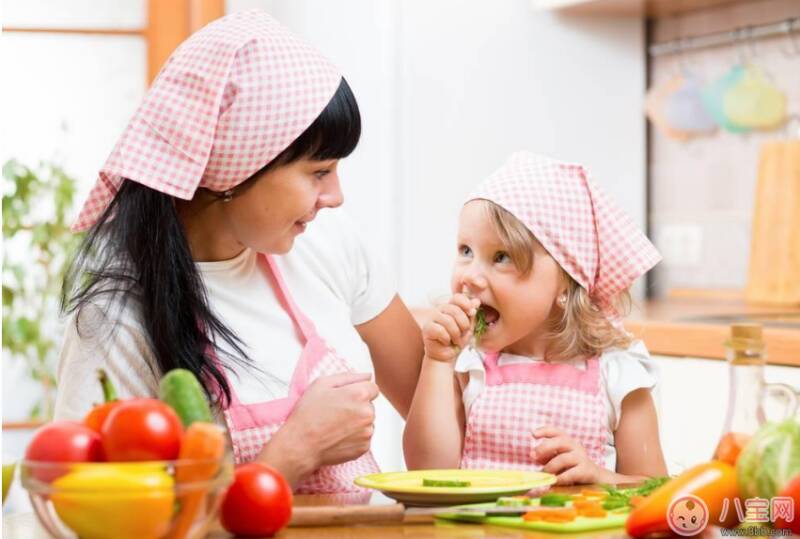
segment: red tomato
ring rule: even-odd
[[[131,399],[121,401],[111,410],[102,426],[101,433],[106,456],[109,461],[128,461],[171,460],[177,458],[179,452],[182,433],[182,425],[177,415],[170,406],[157,399]]]
[[[787,529],[791,530],[793,534],[800,534],[800,474],[791,480],[786,485],[777,496],[793,498],[794,503],[793,518],[792,522],[786,522],[786,520],[782,518],[775,519],[775,527],[782,529]]]
[[[268,465],[253,462],[236,468],[234,481],[227,491],[222,507],[221,522],[224,528],[231,533],[238,536],[260,537],[273,535],[288,523],[292,513],[292,492],[290,486],[278,471]]]
[[[94,462],[104,460],[104,453],[100,435],[79,422],[61,420],[48,423],[37,430],[26,449],[25,459],[31,461],[54,462]],[[40,480],[49,482],[66,472],[66,469],[48,471],[35,469],[31,472]]]

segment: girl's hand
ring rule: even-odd
[[[294,486],[307,475],[324,465],[338,464],[356,459],[369,450],[374,427],[375,412],[372,402],[379,394],[378,386],[372,381],[370,373],[343,373],[319,377],[305,391],[284,425],[278,430],[259,455],[259,460],[278,468]]]
[[[543,466],[542,472],[555,474],[557,478],[556,484],[562,485],[602,483],[614,482],[615,474],[595,464],[588,456],[584,447],[577,441],[567,436],[559,429],[549,426],[544,426],[533,431],[533,437],[542,441],[531,451],[531,456],[535,463]]]
[[[455,294],[450,298],[449,302],[439,307],[432,318],[423,328],[423,339],[426,357],[432,359],[445,362],[451,362],[458,356],[461,350],[468,342],[471,335],[475,315],[480,304],[478,299],[470,298],[463,294]]]

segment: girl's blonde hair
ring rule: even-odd
[[[579,284],[559,265],[562,283],[566,284],[566,303],[562,306],[557,304],[561,311],[560,315],[551,317],[548,337],[547,358],[560,360],[583,356],[591,357],[597,355],[610,348],[626,348],[632,343],[632,338],[624,329],[614,326],[590,297],[586,289]],[[520,273],[526,276],[533,268],[533,247],[538,241],[526,226],[510,213],[492,201],[480,200],[488,214],[506,250]],[[622,317],[629,312],[631,305],[631,298],[628,290],[624,290],[615,299],[613,306]]]

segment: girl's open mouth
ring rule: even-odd
[[[493,325],[499,320],[500,316],[499,312],[493,307],[486,304],[481,304],[480,309],[483,311],[485,323],[490,327]]]

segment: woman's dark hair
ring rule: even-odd
[[[204,283],[194,261],[172,197],[132,181],[124,181],[111,203],[83,240],[65,275],[61,301],[62,312],[69,314],[77,311],[76,324],[80,335],[81,309],[91,304],[100,307],[108,318],[111,305],[121,309],[133,304],[157,363],[149,366],[157,377],[174,368],[185,368],[197,375],[209,397],[217,404],[223,406],[230,402],[230,389],[222,372],[208,351],[221,339],[233,350],[232,361],[251,365],[241,341],[210,308]],[[343,78],[334,96],[314,122],[287,148],[250,179],[256,178],[268,169],[306,158],[321,160],[347,157],[355,148],[360,138],[361,124],[357,102],[347,82]]]

